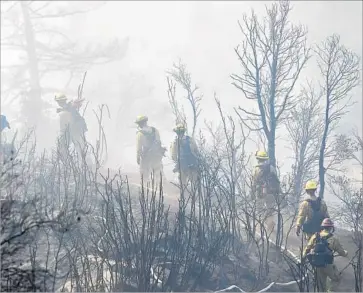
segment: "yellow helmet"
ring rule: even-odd
[[[147,122],[148,121],[148,117],[143,115],[139,115],[139,117],[138,115],[135,121],[136,124],[143,122]]]
[[[175,132],[181,132],[186,131],[186,127],[182,124],[177,124],[175,128],[172,130]]]
[[[305,190],[313,190],[317,189],[317,182],[313,180],[308,180],[310,181],[307,181],[305,186]]]
[[[55,96],[55,101],[63,101],[67,100],[67,98],[65,94],[63,93],[56,93]]]
[[[257,159],[268,160],[269,158],[267,152],[263,151],[256,151],[256,154],[255,155]]]

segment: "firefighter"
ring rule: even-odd
[[[176,137],[171,146],[171,157],[175,164],[174,173],[178,172],[181,180],[181,184],[185,187],[190,183],[196,183],[199,174],[198,169],[198,150],[194,139],[186,134],[186,128],[183,124],[179,124],[172,130],[176,133]]]
[[[305,190],[308,196],[300,204],[296,222],[296,235],[299,236],[302,229],[304,233],[306,240],[309,240],[311,236],[315,233],[320,231],[320,225],[323,219],[329,217],[327,206],[324,200],[316,196],[317,186],[317,182],[313,180],[309,180],[305,186]]]
[[[153,173],[155,183],[159,185],[162,175],[163,177],[163,167],[162,160],[165,154],[166,149],[161,145],[161,141],[159,131],[154,127],[148,125],[148,117],[143,115],[139,115],[135,121],[138,127],[137,133],[136,150],[136,157],[137,163],[140,167],[140,174],[142,179],[146,181],[148,180],[150,175]]]
[[[277,198],[279,194],[279,181],[277,175],[276,169],[269,163],[269,157],[266,151],[256,151],[255,155],[257,162],[253,172],[252,193],[254,197],[258,199],[258,205],[259,209],[264,210],[268,219],[268,226],[271,231],[274,228],[275,224],[273,212],[275,207]]]
[[[348,257],[348,252],[344,250],[338,239],[334,234],[334,225],[330,218],[325,218],[321,224],[321,231],[312,235],[302,255],[303,260],[308,259],[310,263],[316,270],[316,283],[318,292],[328,292],[327,283],[327,277],[331,280],[331,291],[335,291],[340,281],[341,274],[338,271],[334,263],[334,253],[337,253],[339,256]]]
[[[81,156],[84,151],[86,143],[85,138],[85,134],[88,129],[85,121],[83,117],[79,114],[79,109],[83,100],[80,100],[68,102],[65,94],[55,94],[55,100],[58,104],[57,112],[60,116],[60,129],[61,133],[60,144],[60,150],[62,154],[66,154],[71,142],[73,143],[78,154]]]
[[[15,136],[12,143],[11,144],[7,143],[4,143],[4,141],[3,137],[1,137],[0,146],[0,159],[1,165],[9,160],[7,159],[12,160],[14,159],[15,151],[14,142]],[[0,120],[1,125],[1,129],[0,133],[2,133],[3,130],[7,128],[10,129],[10,125],[8,121],[6,116],[1,114],[1,122]]]
[[[6,116],[1,114],[1,132],[6,128],[10,129],[10,125],[8,121]]]
[[[277,182],[277,173],[275,169],[269,162],[269,158],[267,152],[263,151],[256,151],[255,155],[257,162],[257,164],[254,169],[253,176],[253,185],[255,194],[257,198],[265,198],[267,194],[273,194],[276,190],[276,186],[271,186],[276,184],[269,179],[273,177]]]

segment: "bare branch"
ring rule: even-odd
[[[320,112],[319,102],[321,98],[321,94],[317,93],[311,82],[308,82],[307,86],[303,88],[301,93],[298,97],[300,103],[293,109],[291,109],[291,116],[286,120],[286,125],[292,144],[291,146],[294,154],[293,175],[295,181],[294,184],[294,192],[297,200],[300,198],[303,184],[308,178],[312,178],[317,168],[319,147],[321,139],[321,135],[323,128],[322,118]]]
[[[198,119],[201,111],[200,107],[200,103],[202,99],[203,95],[197,95],[196,93],[199,89],[197,85],[192,86],[191,80],[191,76],[189,72],[187,72],[186,66],[180,59],[178,64],[173,64],[173,68],[167,72],[170,77],[174,79],[175,82],[181,85],[186,92],[186,98],[190,105],[192,109],[193,118],[192,137],[194,137]],[[175,84],[174,86],[174,97],[175,95]],[[169,85],[169,80],[168,83]]]
[[[289,1],[281,1],[277,4],[272,4],[266,11],[267,17],[260,21],[252,10],[250,18],[244,15],[242,24],[238,23],[245,40],[243,41],[241,46],[237,47],[235,51],[242,68],[242,74],[235,74],[231,75],[233,82],[232,84],[242,91],[246,99],[255,100],[258,106],[259,116],[264,133],[267,138],[271,164],[275,166],[275,148],[276,130],[280,122],[286,118],[286,113],[296,105],[296,101],[292,94],[301,72],[310,56],[306,41],[306,36],[307,32],[305,28],[299,25],[293,25],[288,21],[288,16],[291,9]],[[257,114],[244,110],[245,113],[257,117]],[[249,117],[246,121],[253,124],[254,120]]]

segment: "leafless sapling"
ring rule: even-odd
[[[199,87],[196,85],[192,86],[191,74],[187,70],[186,65],[179,60],[179,64],[174,64],[172,69],[168,71],[168,75],[178,84],[181,86],[186,93],[185,97],[189,103],[192,109],[193,123],[192,130],[191,134],[194,139],[195,136],[195,132],[199,116],[201,111],[200,107],[200,103],[202,99],[202,95],[198,94]],[[167,92],[173,91],[174,95],[174,99],[172,100],[175,105],[172,105],[173,109],[176,105],[177,108],[177,104],[175,104],[175,84],[172,84],[168,78],[169,91]],[[184,117],[176,117],[181,119]],[[179,122],[185,122],[184,120]],[[171,95],[169,95],[170,100]]]

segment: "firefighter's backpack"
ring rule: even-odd
[[[159,152],[161,156],[164,156],[165,152],[165,148],[162,147],[160,143],[156,139],[156,131],[155,127],[150,127],[152,131],[150,132],[152,133],[141,130],[138,130],[147,138],[148,142],[148,146],[146,150],[143,152],[148,153],[159,154]]]
[[[1,123],[0,121],[1,125],[1,131],[7,127],[10,128],[9,125],[8,121],[7,120],[6,116],[1,114]]]
[[[191,143],[190,139],[192,139],[188,136],[184,136],[180,141],[180,150],[180,168],[183,169],[196,168],[197,164],[197,159],[193,153],[191,149]]]
[[[307,221],[303,224],[302,230],[306,233],[313,234],[321,231],[321,224],[325,217],[325,214],[322,213],[321,208],[321,198],[319,197],[318,196],[317,200],[306,199],[305,202],[306,200],[309,204],[312,211],[312,218]]]
[[[327,241],[332,235],[333,234],[329,234],[326,236],[321,236],[320,233],[316,233],[316,242],[314,248],[307,254],[307,258],[311,265],[318,268],[325,267],[329,264],[333,264],[334,259],[333,252],[329,247],[328,241]]]
[[[78,125],[79,125],[80,129],[81,129],[85,132],[89,131],[84,117],[80,114],[78,110],[74,109],[73,108],[71,112],[75,123]]]
[[[257,180],[264,186],[267,188],[267,192],[273,194],[275,194],[279,192],[279,188],[280,184],[279,180],[277,176],[274,172],[271,172],[271,164],[267,163],[266,163],[259,166],[260,170],[258,174]]]
[[[68,111],[71,115],[73,123],[72,124],[77,128],[81,129],[84,133],[88,131],[88,128],[85,119],[79,112],[75,107],[70,104],[68,104],[65,106],[57,109],[57,113],[61,112],[62,111]]]

